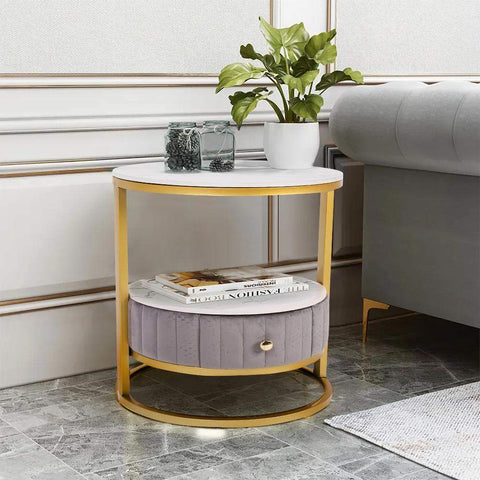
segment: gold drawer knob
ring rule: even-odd
[[[270,351],[273,347],[273,342],[270,340],[267,339],[260,342],[260,346],[261,350],[266,351]]]

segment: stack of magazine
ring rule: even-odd
[[[159,293],[183,303],[190,304],[273,295],[309,290],[308,283],[300,281],[289,275],[278,273],[273,273],[259,266],[251,266],[212,270],[206,270],[187,272],[179,272],[159,274],[153,279],[141,281],[143,287],[152,291]]]

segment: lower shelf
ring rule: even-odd
[[[288,422],[309,417],[325,408],[329,405],[332,394],[332,390],[331,385],[327,378],[316,376],[313,371],[305,366],[298,369],[303,373],[311,376],[315,379],[323,386],[324,392],[318,399],[303,406],[288,410],[261,415],[221,417],[191,415],[187,414],[171,412],[158,409],[143,404],[134,399],[131,394],[120,394],[117,384],[116,393],[118,402],[127,409],[139,415],[155,420],[178,425],[197,427],[224,428],[236,428],[255,427],[271,425]],[[135,375],[150,365],[142,364],[130,370],[130,378],[134,381]]]

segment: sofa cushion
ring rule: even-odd
[[[441,82],[430,86],[420,82],[407,82],[399,81],[377,86],[363,86],[355,87],[340,97],[333,108],[330,118],[330,127],[333,140],[344,153],[353,159],[369,164],[468,175],[480,176],[480,85],[467,82]]]

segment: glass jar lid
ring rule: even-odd
[[[206,120],[205,122],[204,120],[203,126],[223,126],[227,127],[230,126],[230,122],[227,120],[228,121],[222,120]]]
[[[194,128],[196,127],[196,123],[194,122],[169,122],[168,127],[171,128]]]

